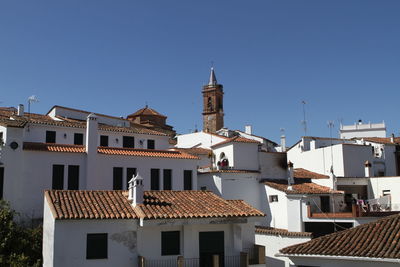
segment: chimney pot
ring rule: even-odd
[[[252,126],[250,125],[246,125],[245,128],[245,133],[251,135],[252,133]]]
[[[24,116],[24,105],[23,104],[19,104],[18,106],[17,113],[18,116]]]
[[[138,173],[135,177],[134,175],[133,177],[129,182],[129,187],[128,192],[129,190],[128,200],[132,201],[132,206],[135,207],[139,204],[142,204],[143,202],[143,192],[144,194],[143,187],[143,179]]]

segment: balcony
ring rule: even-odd
[[[319,210],[317,211],[316,207],[311,205],[307,205],[307,214],[308,218],[319,219],[326,219],[333,218],[337,219],[344,218],[348,218],[371,217],[383,217],[391,215],[400,213],[400,204],[387,204],[383,205],[377,204],[363,204],[352,204],[350,207],[346,206],[348,211],[345,209],[338,209],[338,212],[323,212]]]

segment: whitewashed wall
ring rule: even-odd
[[[312,238],[308,237],[286,236],[282,236],[262,234],[256,234],[255,236],[256,244],[260,245],[265,246],[265,250],[266,266],[281,267],[289,267],[290,261],[287,257],[279,257],[275,256],[279,251],[281,249],[289,246],[298,244],[306,242]]]
[[[176,147],[186,148],[199,147],[206,148],[210,148],[211,146],[226,140],[226,139],[219,137],[215,135],[202,132],[195,132],[197,133],[192,133],[188,134],[180,135],[177,136],[177,143]]]
[[[286,166],[287,162],[286,153],[276,152],[259,152],[259,159],[261,175],[262,178],[281,179],[287,179],[287,170],[285,166]]]
[[[258,144],[256,143],[244,143],[234,142],[233,145],[233,151],[234,155],[233,160],[233,165],[235,169],[252,170],[259,170],[258,148]]]

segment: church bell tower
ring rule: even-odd
[[[217,81],[213,67],[211,71],[208,85],[203,86],[203,92],[202,90],[203,98],[203,132],[209,132],[214,133],[220,129],[223,128],[224,124],[223,101],[223,86],[217,83]]]

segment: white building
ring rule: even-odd
[[[41,218],[43,213],[43,191],[47,189],[94,190],[120,190],[127,189],[127,183],[134,174],[139,173],[148,179],[145,184],[145,190],[186,190],[197,189],[197,173],[198,157],[179,151],[169,149],[169,136],[165,133],[144,127],[129,120],[65,107],[55,106],[45,115],[24,113],[21,105],[20,110],[9,108],[0,110],[0,136],[3,141],[0,152],[0,197],[10,202],[12,208],[22,215],[22,219]]]
[[[130,192],[117,190],[110,191],[52,190],[45,193],[43,252],[44,266],[175,266],[179,256],[182,261],[190,266],[212,266],[213,255],[218,255],[220,266],[240,267],[241,252],[252,251],[255,246],[254,223],[265,215],[241,200],[225,200],[210,192],[204,191],[147,191],[142,194],[140,187],[131,186]]]
[[[281,249],[278,256],[289,257],[291,261],[291,266],[324,266],[328,267],[339,266],[345,267],[364,266],[362,267],[382,266],[386,267],[393,266],[399,266],[400,262],[400,244],[397,239],[400,234],[400,215],[393,215],[370,223],[361,225],[354,228],[342,231],[314,239],[310,241]]]
[[[342,139],[347,139],[365,137],[378,137],[385,138],[386,136],[386,127],[384,122],[380,123],[363,123],[360,119],[358,122],[353,125],[340,125],[340,129],[339,131],[341,140]]]

